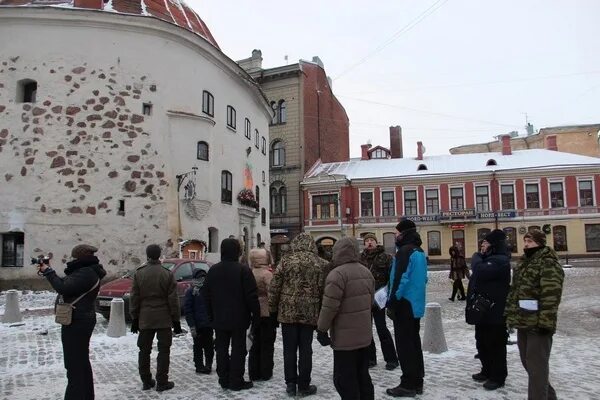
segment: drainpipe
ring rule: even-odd
[[[350,215],[352,226],[352,234],[353,238],[356,238],[355,223],[353,201],[353,192],[351,180],[348,180],[349,184],[350,196],[350,208],[351,212]]]
[[[499,193],[500,195],[498,185],[496,185],[496,173],[494,169],[492,172],[492,181],[491,179],[492,187],[493,191],[495,192],[492,204],[493,205],[492,210],[494,213],[495,229],[498,229],[498,222],[497,207],[494,206],[496,201],[498,201]]]

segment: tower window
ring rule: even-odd
[[[37,90],[37,82],[33,80],[29,79],[24,79],[19,81],[17,87],[17,102],[30,103],[36,102]]]

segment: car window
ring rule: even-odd
[[[209,268],[209,266],[207,263],[201,262],[194,262],[193,265],[194,274],[198,269],[204,270],[204,271],[208,272]]]
[[[175,280],[178,281],[185,280],[189,280],[193,278],[192,265],[192,264],[188,262],[189,263],[185,263],[178,266],[174,273]]]
[[[163,261],[162,266],[170,271],[172,271],[175,265],[175,263],[164,262]]]

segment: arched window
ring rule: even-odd
[[[208,252],[211,253],[215,253],[219,251],[218,233],[218,229],[214,227],[209,227],[208,232],[209,230],[209,235]]]
[[[203,141],[201,141],[197,143],[197,159],[200,160],[208,161],[209,159],[209,144]]]
[[[286,123],[287,117],[286,103],[284,99],[279,101],[278,112],[278,123],[282,124]]]
[[[277,167],[278,166],[285,166],[285,147],[282,141],[278,140],[272,144],[271,159],[271,166]]]
[[[202,112],[212,117],[214,116],[214,99],[213,95],[209,92],[205,90],[203,92],[202,108]]]
[[[275,101],[271,101],[270,104],[272,111],[273,109],[273,114],[271,122],[271,125],[274,125],[278,123],[279,118],[279,114],[278,105]]]
[[[285,185],[281,182],[277,181],[272,184],[270,188],[271,212],[272,215],[282,215],[286,213],[287,191]]]
[[[261,210],[261,223],[262,225],[266,225],[266,210],[267,209],[263,208]]]
[[[421,171],[422,170],[427,170],[427,166],[425,164],[421,164],[419,165],[417,170]]]
[[[555,251],[568,251],[567,242],[567,235],[566,226],[561,225],[553,226],[553,246]]]
[[[266,154],[266,138],[263,136],[261,139],[261,151],[265,156]]]
[[[16,103],[35,103],[37,94],[37,82],[34,80],[28,79],[24,79],[17,82],[17,88]]]
[[[228,171],[222,171],[221,176],[221,202],[232,204],[232,174]]]
[[[256,128],[255,131],[255,146],[258,150],[260,143],[260,134],[258,130]]]
[[[496,166],[497,164],[497,162],[493,159],[489,159],[486,164],[486,166]]]
[[[245,118],[245,134],[246,138],[250,140],[251,138],[251,124],[249,119],[247,118]]]
[[[260,190],[258,185],[256,185],[255,188],[255,199],[257,203],[258,207],[260,204]]]
[[[441,235],[440,231],[428,231],[427,234],[428,251],[428,255],[432,256],[437,255],[441,255]]]

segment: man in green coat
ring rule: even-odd
[[[562,293],[564,273],[556,254],[551,248],[546,246],[546,236],[542,231],[533,230],[524,235],[524,256],[514,272],[513,279],[507,301],[505,312],[507,325],[518,329],[518,346],[522,363],[528,374],[528,400],[553,400],[557,398],[554,388],[549,384],[549,360],[553,335],[556,329],[557,313]]]

